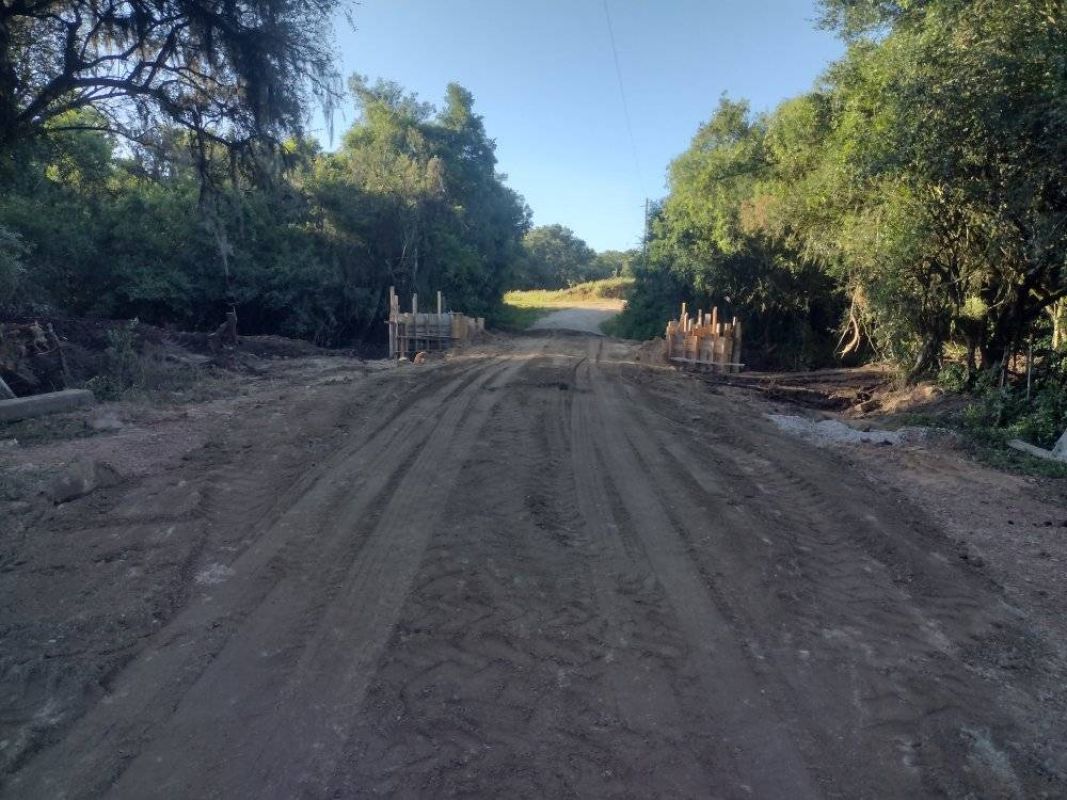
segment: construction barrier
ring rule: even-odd
[[[389,329],[389,358],[413,357],[417,353],[449,349],[456,344],[468,341],[484,331],[485,327],[484,318],[471,318],[460,312],[444,312],[444,298],[441,292],[437,292],[437,313],[419,313],[418,308],[418,294],[412,294],[412,312],[400,312],[398,298],[393,287],[389,287],[390,310],[387,324]]]
[[[683,302],[679,319],[667,323],[665,354],[668,362],[700,367],[719,372],[739,372],[744,365],[740,362],[742,336],[741,323],[735,316],[731,322],[719,322],[717,308],[712,309],[709,315],[700,310],[695,317],[690,317]]]

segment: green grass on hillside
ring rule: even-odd
[[[625,300],[633,284],[633,278],[619,277],[584,283],[560,290],[546,290],[540,289],[511,291],[504,295],[504,303],[509,306],[520,308],[549,308],[570,306],[578,303],[594,304],[600,301],[612,301]]]

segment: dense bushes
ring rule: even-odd
[[[598,254],[568,228],[555,224],[530,229],[524,238],[522,254],[511,277],[509,288],[557,290],[587,282],[631,275],[634,251],[606,251]]]
[[[821,364],[866,353],[891,360],[912,377],[938,373],[948,349],[959,349],[969,382],[979,370],[998,372],[998,386],[1012,354],[1021,352],[1031,337],[1050,336],[1053,348],[1064,347],[1067,316],[1067,137],[1067,20],[1063,5],[1027,0],[1017,2],[936,0],[904,4],[886,0],[823,0],[827,20],[843,32],[850,48],[807,95],[787,101],[770,114],[752,115],[745,104],[725,100],[670,169],[670,192],[653,219],[648,261],[623,324],[633,333],[644,334],[667,313],[663,300],[672,293],[701,307],[716,303],[737,308],[748,324],[746,358],[784,365]]]
[[[389,285],[404,293],[443,290],[454,307],[482,316],[495,308],[519,254],[530,215],[521,198],[505,186],[495,170],[494,148],[466,90],[453,84],[439,113],[388,83],[369,84],[358,78],[351,83],[362,114],[335,154],[323,153],[312,143],[292,141],[282,153],[262,154],[256,171],[218,151],[205,169],[190,138],[171,131],[148,146],[122,143],[96,131],[60,132],[23,143],[6,154],[0,176],[0,303],[10,313],[54,313],[121,318],[200,329],[216,326],[227,308],[235,305],[244,333],[281,333],[331,345],[377,335]]]

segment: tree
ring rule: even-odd
[[[594,264],[591,271],[594,279],[599,279],[613,277],[633,277],[639,255],[637,250],[631,249],[626,251],[608,250],[597,253]]]
[[[330,18],[342,0],[243,0],[225,3],[177,0],[5,0],[0,6],[0,153],[17,141],[52,130],[94,127],[141,139],[162,122],[196,132],[199,137],[246,149],[259,139],[277,140],[284,132],[299,129],[308,98],[315,96],[329,105],[337,95],[328,28]],[[69,113],[90,108],[97,111],[93,123]]]
[[[25,273],[24,261],[27,254],[27,249],[18,233],[0,224],[0,312],[12,306]]]
[[[560,289],[594,278],[596,253],[570,229],[558,224],[535,227],[527,233],[523,241],[524,254],[512,279],[512,285],[518,288]]]
[[[670,191],[652,229],[650,268],[670,271],[681,280],[690,303],[733,299],[745,314],[757,314],[746,330],[765,333],[764,352],[811,333],[818,342],[829,328],[839,327],[839,356],[854,356],[868,347],[904,368],[912,379],[938,371],[948,346],[962,346],[972,379],[979,366],[1006,372],[1009,357],[1030,338],[1048,335],[1052,347],[1064,347],[1067,306],[1067,142],[1067,10],[1062,2],[1045,0],[823,0],[824,22],[838,29],[849,44],[845,57],[829,69],[810,93],[785,102],[771,114],[752,118],[744,104],[725,101],[671,168]],[[630,309],[649,308],[639,295],[667,285],[639,277]],[[778,330],[767,326],[771,317],[796,323]]]
[[[660,328],[684,299],[695,309],[716,306],[729,315],[739,315],[745,324],[748,362],[780,367],[815,366],[830,360],[840,299],[833,282],[818,265],[766,223],[767,183],[776,178],[776,165],[768,138],[768,119],[751,114],[746,103],[723,98],[710,119],[700,127],[689,149],[671,164],[669,175],[670,194],[658,208],[652,219],[648,269],[638,271],[636,285],[621,324],[631,334]],[[678,297],[667,298],[667,292],[678,285],[685,287]],[[671,280],[657,279],[655,271],[671,272]]]
[[[298,137],[283,141],[276,161],[287,169],[265,176],[223,157],[224,146],[213,143],[207,166],[213,189],[206,201],[193,133],[175,126],[158,129],[149,145],[122,143],[100,130],[57,130],[17,142],[12,159],[0,163],[0,305],[10,300],[14,311],[137,318],[145,322],[195,328],[214,327],[231,304],[236,305],[244,332],[279,333],[329,345],[380,338],[388,286],[429,296],[442,289],[454,308],[485,316],[497,305],[528,225],[529,209],[496,172],[493,146],[473,108],[473,98],[461,87],[451,87],[441,114],[391,83],[355,81],[361,115],[334,154]]]
[[[909,335],[886,337],[898,342],[913,341],[911,371],[914,376],[938,367],[943,347],[951,338],[965,341],[972,371],[980,354],[983,366],[999,368],[1044,316],[1055,318],[1058,305],[1067,294],[1067,192],[1061,179],[1067,164],[1063,143],[1067,138],[1067,54],[1062,46],[1067,21],[1062,3],[1022,0],[1016,3],[934,1],[904,4],[884,2],[825,4],[853,36],[864,32],[854,12],[866,7],[866,18],[882,26],[873,37],[854,42],[846,59],[829,74],[826,83],[837,115],[832,150],[845,178],[835,196],[849,199],[838,234],[851,274],[874,304],[873,316],[884,329],[900,319],[912,318]],[[877,264],[864,258],[878,253]]]

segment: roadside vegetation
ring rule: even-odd
[[[615,303],[626,300],[635,280],[631,277],[619,277],[581,283],[562,289],[551,290],[547,289],[513,290],[504,295],[505,304],[522,308],[539,307],[546,308],[571,306],[577,304],[594,304],[598,302]]]
[[[753,113],[745,101],[725,97],[669,169],[669,194],[654,205],[643,249],[598,253],[562,224],[532,227],[532,212],[496,169],[495,146],[467,89],[452,83],[436,108],[391,82],[338,75],[327,23],[340,0],[263,1],[261,14],[243,14],[241,4],[204,10],[181,3],[129,3],[116,8],[78,1],[60,5],[9,3],[0,13],[0,30],[20,31],[0,47],[0,201],[0,315],[7,319],[111,318],[182,330],[212,330],[232,308],[243,334],[280,334],[334,347],[381,339],[389,285],[404,295],[444,291],[450,305],[504,328],[523,328],[553,306],[626,296],[626,309],[606,327],[612,334],[641,339],[659,335],[682,301],[744,320],[746,363],[755,368],[798,369],[880,362],[894,364],[904,381],[932,380],[973,399],[968,426],[1045,445],[1067,425],[1067,183],[1067,12],[1061,2],[983,0],[819,0],[823,24],[842,35],[848,50],[807,92],[766,113]],[[305,123],[315,105],[331,112],[352,104],[357,118],[331,153],[306,134]],[[145,380],[111,361],[96,389],[117,394]]]
[[[522,252],[510,277],[510,287],[514,289],[537,289],[556,290],[615,277],[631,276],[637,257],[637,251],[605,251],[597,253],[568,228],[557,224],[537,227],[530,230],[524,235]]]
[[[4,271],[2,303],[11,315],[67,315],[133,319],[187,329],[209,329],[219,324],[226,309],[236,306],[242,333],[276,333],[329,345],[346,344],[377,335],[390,284],[402,293],[443,291],[453,305],[473,315],[488,315],[499,303],[510,265],[519,255],[530,212],[496,172],[493,146],[465,88],[449,85],[443,107],[437,111],[387,82],[369,83],[356,76],[349,85],[360,115],[334,154],[320,151],[318,144],[295,135],[251,165],[233,159],[218,146],[206,146],[208,162],[200,164],[201,146],[190,133],[170,128],[157,137],[132,143],[100,131],[44,129],[39,137],[21,143],[0,165],[0,268]]]
[[[892,363],[906,381],[932,380],[975,398],[966,424],[1002,436],[1014,434],[1045,445],[1067,425],[1063,358],[1067,342],[1067,105],[1067,15],[1063,3],[940,0],[822,0],[823,24],[840,32],[849,48],[809,92],[756,115],[744,101],[725,98],[669,170],[669,194],[656,207],[651,221],[647,261],[637,265],[632,296],[617,331],[638,338],[657,335],[683,299],[693,308],[717,306],[745,321],[747,362],[754,366],[794,369],[879,361]]]
[[[581,283],[562,289],[543,289],[513,290],[505,293],[503,309],[498,316],[498,326],[506,330],[524,330],[555,309],[577,306],[594,307],[598,305],[616,307],[625,301],[633,284],[633,277],[616,277]]]

